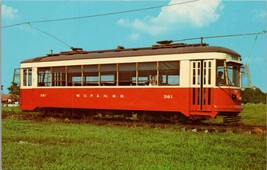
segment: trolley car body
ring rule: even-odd
[[[179,113],[191,119],[208,119],[213,118],[218,115],[230,116],[235,115],[242,111],[240,92],[240,74],[241,58],[239,54],[227,48],[209,46],[206,44],[178,44],[164,43],[159,45],[155,45],[151,47],[126,49],[119,47],[113,50],[85,51],[81,49],[74,49],[71,51],[34,58],[21,62],[20,108],[29,111],[41,108],[58,108],[123,111],[132,111],[171,113]],[[222,71],[222,81],[217,79],[217,73]],[[153,80],[152,85],[149,83]]]

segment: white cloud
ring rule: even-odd
[[[253,15],[254,20],[258,21],[263,20],[265,21],[266,19],[266,11],[264,10],[258,11],[254,10],[256,11],[253,11],[253,13],[254,17]]]
[[[138,40],[140,36],[141,35],[137,33],[133,33],[130,35],[130,39],[133,40]]]
[[[221,0],[199,0],[199,1],[166,7],[162,8],[160,13],[155,17],[151,16],[147,16],[142,19],[136,19],[132,20],[126,19],[120,19],[117,23],[120,25],[133,28],[134,30],[149,34],[153,36],[157,35],[176,29],[183,27],[194,27],[203,27],[208,25],[211,23],[217,21],[220,16],[217,11],[223,8]],[[175,0],[171,0],[168,4],[173,4],[185,2],[187,1]]]
[[[18,10],[12,7],[6,5],[2,5],[2,16],[5,18],[13,19],[17,17]]]

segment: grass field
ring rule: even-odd
[[[221,134],[217,133],[209,134],[203,133],[183,132],[172,129],[156,129],[136,127],[129,128],[121,127],[97,126],[85,124],[67,124],[51,122],[35,122],[5,119],[3,122],[2,153],[3,169],[264,169],[266,166],[266,137],[264,136],[237,134]]]
[[[267,113],[266,108],[267,110],[266,105],[262,104],[248,104],[244,106],[244,111],[240,113],[240,115],[242,118],[242,122],[245,124],[257,125],[261,125],[266,126],[266,115]]]
[[[99,126],[88,124],[75,124],[55,122],[51,121],[43,122],[24,120],[20,120],[15,117],[10,116],[2,120],[2,169],[30,169],[104,169],[204,169],[262,169],[266,169],[266,136],[260,135],[239,134],[225,133],[204,133],[184,132],[181,130],[173,128],[167,128],[129,127]],[[264,124],[266,117],[266,105],[247,105],[243,113],[246,121],[252,124]],[[7,113],[15,115],[18,111],[14,110]]]
[[[267,126],[266,125],[266,121],[267,109],[266,104],[248,104],[244,105],[244,111],[239,114],[241,117],[241,123],[249,125]],[[209,120],[206,122],[209,122],[214,123],[214,122],[218,123],[222,123],[223,120],[222,117],[217,117],[219,118]]]

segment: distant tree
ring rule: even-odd
[[[242,102],[245,103],[262,103],[266,104],[266,93],[264,93],[258,88],[246,88],[246,89],[242,91]]]
[[[8,87],[9,93],[10,94],[11,94],[14,101],[18,101],[19,99],[20,89],[18,85],[16,84],[18,83],[12,82],[10,87]]]

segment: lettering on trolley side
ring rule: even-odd
[[[163,97],[163,99],[173,99],[173,95],[171,94],[164,94]]]
[[[78,93],[74,95],[76,96],[74,97],[81,98],[98,98],[113,99],[124,99],[125,97],[125,95],[123,94],[101,94],[97,93],[83,94]]]
[[[42,98],[46,97],[47,95],[43,93],[41,93],[40,96]]]

